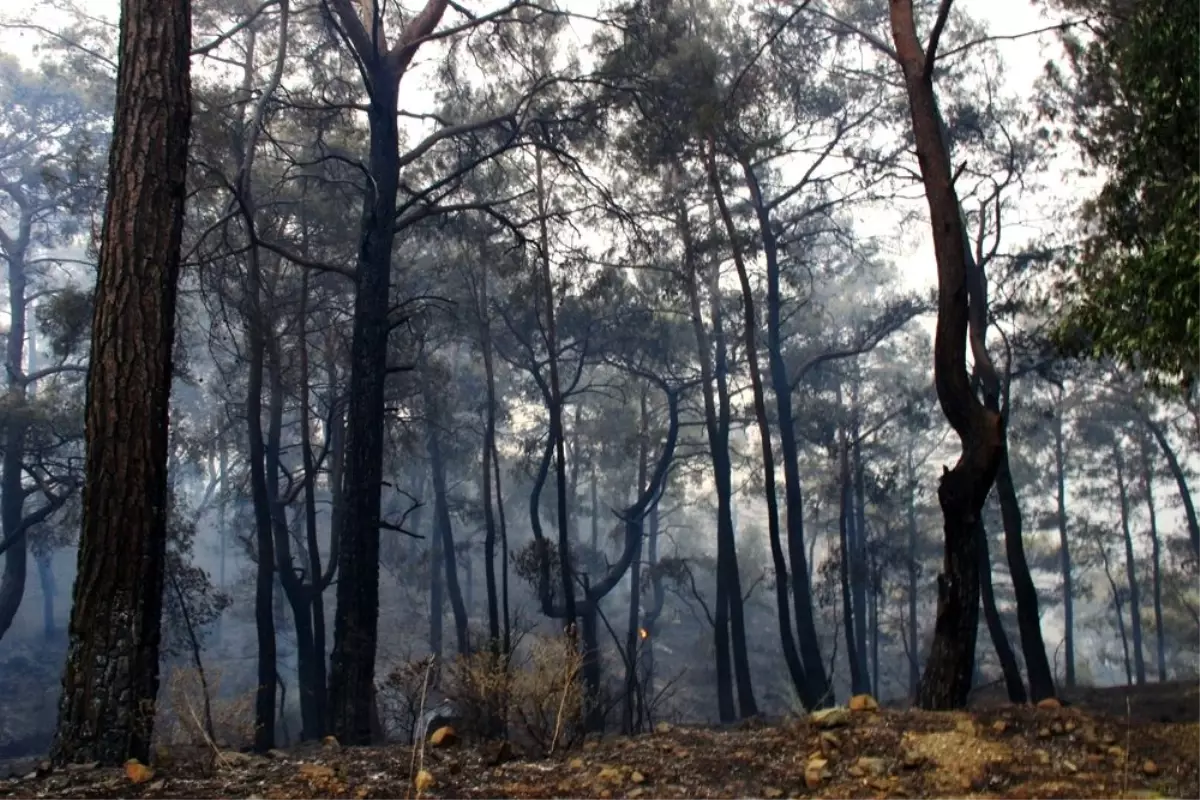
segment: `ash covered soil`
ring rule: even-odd
[[[472,745],[450,736],[415,753],[407,746],[344,748],[331,741],[262,756],[216,751],[151,767],[46,769],[45,764],[24,776],[0,782],[0,797],[313,798],[569,797],[628,798],[955,797],[1038,798],[1115,797],[1200,797],[1200,692],[1195,684],[1172,684],[1148,689],[1145,703],[1138,702],[1137,689],[1109,689],[1064,708],[995,705],[954,713],[881,710],[862,697],[851,705],[776,724],[750,724],[723,730],[661,724],[649,735],[594,739],[551,758],[525,756],[497,743]]]

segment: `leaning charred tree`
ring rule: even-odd
[[[191,107],[189,56],[191,41],[189,0],[122,0],[117,96],[108,179],[109,192],[101,241],[86,406],[86,476],[83,497],[83,517],[68,654],[52,758],[58,762],[98,761],[118,765],[130,757],[148,760],[157,691],[167,515],[168,410]]]
[[[953,469],[945,471],[939,486],[939,500],[944,516],[945,553],[943,571],[938,578],[938,601],[934,640],[918,692],[918,705],[928,709],[964,707],[971,684],[979,610],[979,567],[977,521],[994,480],[1004,448],[1003,423],[1000,413],[987,409],[974,394],[966,367],[966,351],[969,316],[966,248],[958,198],[954,186],[948,151],[942,139],[933,81],[933,67],[938,42],[953,0],[941,1],[928,47],[923,47],[918,39],[911,0],[890,0],[891,29],[895,50],[891,53],[902,69],[909,103],[918,159],[930,212],[938,274],[938,317],[935,338],[935,386],[944,415],[961,440],[962,454]]]

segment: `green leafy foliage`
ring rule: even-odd
[[[1066,41],[1072,76],[1065,76],[1051,66],[1050,76],[1060,98],[1066,97],[1074,138],[1089,162],[1108,177],[1100,192],[1083,207],[1087,236],[1070,264],[1064,288],[1068,308],[1060,332],[1061,341],[1076,351],[1117,358],[1128,366],[1152,371],[1161,385],[1192,386],[1200,363],[1200,217],[1200,134],[1196,122],[1200,115],[1200,90],[1195,67],[1200,59],[1200,2],[1156,0],[1132,4],[1113,0],[1064,0],[1063,7],[1095,16],[1094,38],[1087,44],[1069,36]]]

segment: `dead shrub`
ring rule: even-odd
[[[584,692],[581,679],[583,656],[574,642],[566,635],[534,639],[523,665],[511,673],[509,723],[547,756],[559,749],[569,749],[582,742],[584,734]]]
[[[399,739],[412,744],[417,730],[422,710],[422,700],[435,678],[433,667],[433,655],[417,659],[411,659],[393,668],[377,686],[377,697],[379,708],[380,721],[387,739]]]
[[[244,749],[252,746],[255,732],[253,690],[227,697],[221,695],[221,672],[219,668],[205,670],[209,694],[208,700],[212,723],[212,737],[207,730],[204,689],[198,670],[193,667],[174,667],[170,672],[161,690],[154,731],[155,750],[159,757],[185,761],[211,762],[219,751]]]
[[[489,649],[458,657],[446,665],[440,688],[447,701],[453,704],[459,718],[459,733],[471,737],[493,737],[507,734],[514,742],[545,755],[570,748],[582,742],[584,730],[583,718],[582,655],[567,636],[533,638],[522,655],[496,656]]]

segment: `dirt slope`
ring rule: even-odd
[[[421,783],[420,797],[521,798],[582,797],[755,797],[766,798],[803,797],[1200,797],[1200,724],[1156,722],[1093,714],[1076,707],[1054,709],[1004,706],[960,714],[841,709],[779,725],[725,730],[660,726],[654,733],[632,738],[615,737],[586,743],[582,749],[550,758],[515,758],[494,745],[429,747],[415,755],[407,746],[343,749],[334,743],[260,757],[234,753],[148,769],[103,769],[39,770],[28,776],[0,782],[0,797],[121,797],[396,798],[416,796],[413,783]]]

